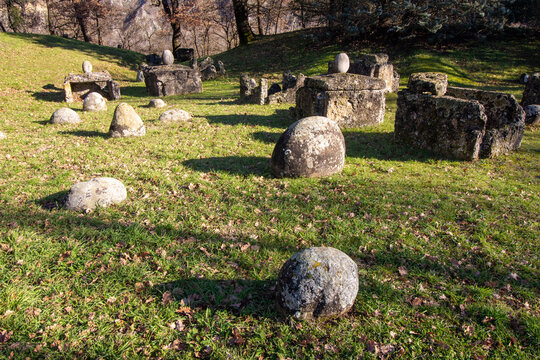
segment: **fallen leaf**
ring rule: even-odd
[[[171,293],[170,291],[166,291],[162,296],[162,305],[167,305],[172,302],[173,298]]]
[[[408,272],[406,268],[407,267],[401,266],[398,269],[398,271],[401,277],[402,276],[407,276],[408,274]]]

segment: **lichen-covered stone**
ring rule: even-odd
[[[281,136],[275,146],[271,160],[272,173],[277,177],[319,177],[328,176],[342,171],[345,159],[345,143],[343,135],[337,124],[333,121],[327,118],[319,116],[314,116],[302,119],[292,124]]]
[[[155,108],[162,108],[166,106],[166,103],[161,99],[153,99],[149,101],[148,107]]]
[[[313,247],[298,252],[291,257],[282,267],[279,274],[276,289],[276,302],[277,308],[283,315],[305,320],[320,319],[340,316],[350,310],[354,304],[359,288],[358,272],[356,263],[348,256],[335,248],[327,247]]]
[[[83,110],[86,111],[103,111],[107,109],[106,101],[103,96],[99,93],[95,92],[90,92],[84,99],[83,106]]]
[[[151,66],[143,67],[144,79],[147,91],[152,96],[165,96],[181,94],[198,93],[203,92],[201,75],[198,69],[176,64],[171,65]]]
[[[64,82],[65,101],[69,103],[83,100],[90,92],[97,92],[105,96],[110,100],[116,99],[120,96],[118,83],[114,82],[107,71],[103,71],[101,72],[93,72],[81,74],[75,74],[71,73],[65,77]],[[118,88],[118,94],[110,92],[116,88]]]
[[[76,211],[82,211],[93,210],[97,207],[107,207],[113,204],[118,204],[127,198],[127,192],[125,187],[120,181],[113,178],[105,177],[101,177],[99,178],[95,178],[89,181],[75,184],[71,187],[66,199],[65,204],[66,208]]]
[[[296,78],[291,72],[285,72],[283,75],[283,87],[282,91],[271,94],[269,90],[269,95],[267,100],[268,104],[293,103],[296,101],[296,93],[304,84],[306,78],[303,74],[299,74]]]
[[[73,110],[69,108],[60,108],[53,113],[50,119],[50,123],[55,124],[73,124],[81,122],[81,120],[78,114]]]
[[[89,60],[85,60],[82,64],[82,69],[84,73],[91,73],[93,68],[92,69],[92,65]]]
[[[534,105],[528,105],[524,107],[524,110],[526,115],[525,119],[525,123],[528,125],[540,125],[540,105],[532,104]]]
[[[357,74],[382,79],[386,84],[386,90],[390,92],[397,92],[396,83],[399,88],[399,74],[395,71],[393,65],[389,61],[388,55],[383,53],[377,54],[367,54],[361,55],[353,61],[349,69],[349,73]]]
[[[337,73],[342,73],[342,74],[346,73],[349,69],[350,65],[350,61],[348,55],[345,53],[340,53],[335,57],[334,62],[334,69],[335,69]]]
[[[187,111],[180,109],[172,109],[167,111],[160,115],[159,120],[159,121],[164,123],[175,122],[182,122],[191,120],[191,116]]]
[[[116,107],[113,118],[109,131],[109,136],[114,137],[142,136],[145,135],[145,127],[141,119],[132,106],[126,103],[121,103]]]
[[[242,101],[246,101],[250,99],[253,93],[253,90],[256,88],[257,84],[255,80],[251,78],[246,74],[242,74],[240,78],[240,98]]]
[[[162,61],[164,65],[172,65],[174,62],[174,56],[170,50],[164,50],[162,53]]]
[[[136,82],[144,82],[144,74],[142,70],[141,69],[137,71]]]
[[[201,68],[201,75],[202,81],[206,81],[211,80],[217,78],[218,74],[216,67],[214,65],[210,65],[204,68]]]
[[[410,75],[407,89],[409,92],[418,93],[420,94],[426,92],[438,96],[446,95],[445,94],[448,86],[447,75],[442,73],[427,72],[425,73],[415,73]]]
[[[535,73],[530,76],[526,84],[525,90],[524,90],[522,98],[522,105],[525,106],[535,104],[540,104],[540,73]]]
[[[319,115],[327,117],[335,121],[342,129],[349,128],[356,128],[369,125],[378,125],[384,121],[386,84],[383,80],[356,74],[331,74],[306,78],[304,86],[296,92],[296,112],[297,118]]]

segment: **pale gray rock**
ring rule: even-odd
[[[50,119],[50,123],[55,124],[75,124],[81,122],[81,120],[78,114],[73,110],[69,108],[60,108],[53,113]]]
[[[93,68],[91,62],[87,60],[85,60],[82,64],[82,69],[84,73],[91,73]]]
[[[346,73],[349,69],[350,65],[350,61],[348,55],[345,53],[339,53],[335,58],[334,63],[334,67],[337,73]]]
[[[345,143],[343,135],[339,127],[334,121],[322,116],[312,116],[294,122],[280,137],[274,149],[271,160],[272,173],[277,177],[319,177],[328,176],[342,171],[345,160]]]
[[[167,123],[172,122],[182,122],[191,120],[191,116],[187,111],[180,109],[172,109],[165,112],[160,115],[159,120],[161,122]]]
[[[415,73],[410,75],[408,83],[408,90],[409,92],[421,94],[422,93],[429,93],[433,95],[440,96],[445,95],[448,87],[447,74],[431,72],[427,72],[425,73]]]
[[[71,187],[66,199],[65,205],[67,209],[78,211],[86,211],[93,210],[97,207],[107,207],[113,204],[118,204],[127,198],[127,192],[125,186],[118,180],[108,177],[98,177],[85,182],[76,183]]]
[[[148,107],[155,108],[162,108],[166,106],[166,103],[161,99],[154,99],[150,100]]]
[[[296,253],[284,264],[279,273],[276,289],[276,302],[277,308],[283,315],[306,320],[327,318],[340,316],[350,310],[354,304],[359,288],[358,272],[356,263],[348,256],[339,250],[329,247],[312,247]]]
[[[121,103],[116,107],[111,125],[110,127],[109,134],[112,137],[145,136],[145,127],[140,117],[135,111],[132,106],[126,103]]]
[[[0,131],[0,140],[7,138],[6,137],[5,133],[4,133]]]
[[[174,56],[170,50],[164,50],[162,54],[162,61],[164,65],[172,65],[174,62]]]
[[[86,111],[103,111],[107,109],[106,101],[104,97],[100,94],[96,92],[90,92],[84,99],[83,106],[83,110]]]
[[[173,64],[171,65],[147,66],[142,69],[144,74],[144,79],[147,91],[151,96],[164,96],[194,93],[199,93],[203,91],[200,71],[196,68],[192,68],[178,64]]]
[[[540,125],[540,105],[532,104],[533,105],[528,105],[523,108],[525,112],[526,116],[525,119],[525,123],[528,125]]]
[[[144,82],[144,72],[142,70],[138,70],[136,80],[136,82]]]

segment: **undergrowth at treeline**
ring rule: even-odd
[[[540,344],[539,199],[540,130],[527,127],[521,149],[507,156],[473,162],[452,161],[393,143],[396,94],[388,94],[386,120],[381,126],[344,131],[348,155],[343,173],[325,179],[274,179],[269,172],[269,158],[278,137],[291,122],[287,107],[238,104],[238,77],[242,71],[264,73],[277,80],[284,69],[309,74],[324,73],[327,61],[344,48],[316,47],[301,32],[263,39],[250,46],[219,55],[229,69],[228,78],[204,83],[204,93],[164,98],[169,108],[178,107],[194,114],[191,122],[165,126],[156,121],[163,110],[144,107],[150,99],[141,83],[134,82],[136,65],[144,59],[138,54],[50,36],[0,34],[0,130],[8,135],[0,144],[0,358],[70,359],[169,358],[260,359],[295,358],[536,358]],[[273,289],[280,266],[296,251],[311,246],[333,246],[347,253],[359,264],[360,288],[353,310],[342,318],[319,322],[300,322],[280,318],[274,308]],[[521,73],[540,69],[539,40],[525,39],[483,43],[439,52],[419,49],[393,54],[393,61],[402,76],[402,87],[412,71],[446,71],[452,84],[507,91],[521,98],[522,86],[516,81]],[[46,123],[54,110],[63,106],[62,81],[67,72],[79,72],[84,59],[89,59],[97,70],[108,70],[122,86],[122,101],[133,105],[147,126],[146,137],[113,139],[106,136],[117,101],[109,102],[107,112],[79,113],[84,121],[78,125],[56,126]],[[122,204],[88,213],[72,213],[59,206],[71,184],[99,176],[116,177],[128,187],[128,199]],[[385,51],[382,47],[348,52]],[[67,105],[80,112],[81,103]]]

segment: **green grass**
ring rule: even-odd
[[[324,179],[274,179],[269,172],[269,159],[276,139],[292,121],[288,115],[288,106],[238,105],[238,76],[244,71],[275,76],[287,69],[313,74],[324,71],[327,61],[342,49],[335,47],[316,48],[298,33],[263,39],[247,49],[235,49],[218,57],[226,63],[230,78],[205,83],[203,94],[166,97],[169,108],[178,107],[193,113],[193,122],[165,126],[156,122],[162,110],[145,108],[149,100],[142,83],[134,83],[136,66],[142,55],[55,37],[1,33],[0,38],[0,115],[0,130],[9,136],[0,143],[0,358],[196,358],[235,359],[278,358],[536,358],[540,343],[539,198],[540,131],[528,127],[520,150],[508,156],[471,162],[445,160],[429,153],[399,146],[392,142],[396,95],[388,95],[386,119],[382,126],[344,131],[348,149],[343,173]],[[343,318],[319,322],[298,322],[279,318],[274,308],[273,289],[278,271],[286,259],[301,248],[323,245],[337,247],[359,264],[360,288],[353,310]],[[538,69],[540,42],[507,40],[439,52],[417,49],[392,55],[404,83],[413,71],[448,71],[451,84],[505,90],[519,97],[523,87],[515,81],[521,73]],[[106,136],[117,100],[109,103],[106,113],[80,113],[83,123],[58,127],[46,123],[53,111],[63,105],[62,85],[65,74],[79,71],[84,59],[89,59],[97,70],[107,69],[122,86],[123,100],[133,105],[147,126],[146,137],[113,139]],[[85,214],[70,212],[58,206],[71,184],[98,176],[114,176],[128,187],[128,198],[123,204]],[[407,276],[401,276],[398,267],[406,267]],[[68,106],[80,111],[80,102]]]

